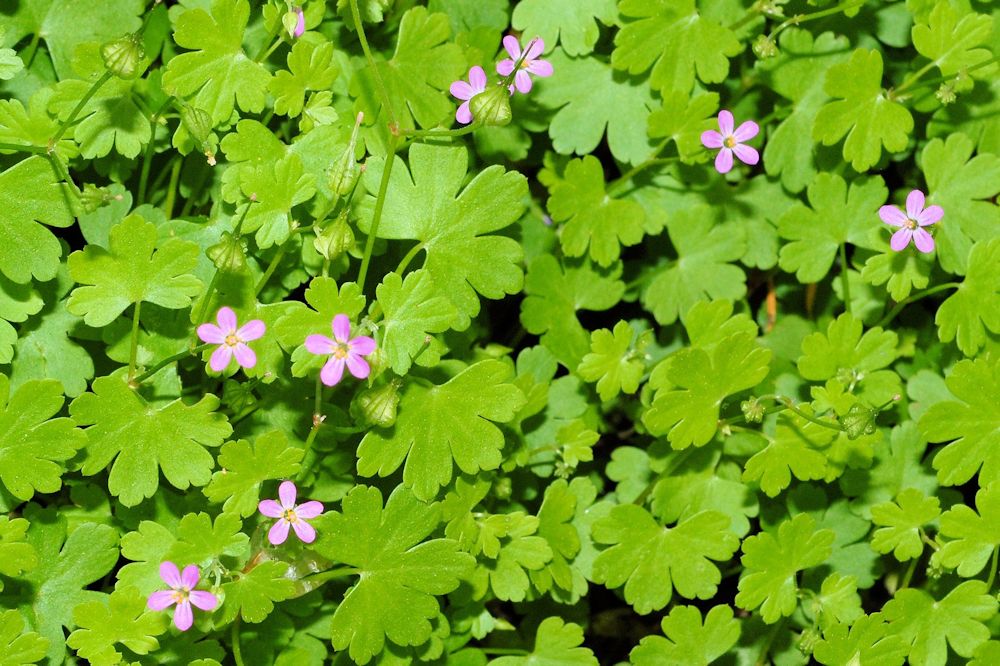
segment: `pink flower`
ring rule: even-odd
[[[335,340],[315,333],[305,339],[305,346],[309,352],[319,355],[332,355],[321,371],[321,381],[328,386],[334,386],[341,380],[345,364],[354,377],[361,379],[367,378],[370,373],[370,367],[363,357],[372,354],[377,344],[372,338],[365,336],[350,337],[351,326],[348,316],[338,313],[331,322]]]
[[[936,223],[942,219],[944,212],[942,206],[934,205],[924,208],[925,196],[921,190],[912,190],[909,194],[906,201],[906,214],[896,206],[884,205],[879,210],[879,215],[883,222],[892,226],[900,228],[891,237],[890,245],[893,251],[901,251],[907,247],[912,239],[919,252],[929,253],[934,250],[935,244],[931,235],[922,228]]]
[[[218,606],[218,599],[211,592],[194,589],[200,578],[199,568],[195,565],[188,565],[181,573],[173,562],[165,561],[160,564],[160,576],[171,589],[155,592],[149,596],[147,604],[150,609],[157,611],[164,610],[176,603],[176,609],[173,616],[174,625],[181,631],[185,631],[193,625],[192,605],[204,611],[212,611]]]
[[[532,80],[529,74],[541,77],[550,77],[553,73],[553,66],[547,61],[537,59],[544,52],[544,41],[536,36],[529,44],[524,58],[515,76],[515,85],[517,90],[522,93],[528,93],[532,87]],[[503,44],[510,57],[499,62],[496,67],[499,74],[506,77],[513,72],[516,64],[522,53],[519,41],[513,35],[506,35],[503,40]]]
[[[718,115],[719,132],[708,130],[702,133],[701,140],[704,146],[711,149],[721,148],[715,161],[715,167],[719,173],[728,173],[733,167],[733,153],[745,164],[754,165],[759,162],[759,153],[753,148],[743,143],[755,137],[759,132],[759,126],[753,121],[746,121],[734,130],[734,118],[731,112],[723,109]]]
[[[253,368],[257,360],[256,355],[245,343],[260,338],[265,334],[266,328],[262,320],[252,320],[239,328],[235,312],[230,307],[222,307],[217,314],[218,326],[208,323],[200,325],[196,332],[203,342],[220,345],[213,353],[210,359],[210,368],[216,372],[221,372],[228,367],[234,354],[239,365],[245,368]]]
[[[297,6],[294,10],[297,15],[297,22],[291,35],[296,38],[301,37],[305,30],[305,19],[303,9]]]
[[[312,543],[316,537],[315,529],[304,520],[315,518],[323,512],[323,505],[318,501],[308,501],[300,505],[295,504],[297,492],[295,484],[291,481],[285,481],[280,484],[278,492],[280,503],[274,500],[262,500],[259,504],[259,511],[267,517],[280,519],[269,529],[268,538],[273,545],[281,545],[286,539],[291,525],[299,539],[305,543]]]
[[[450,91],[453,96],[464,101],[458,108],[456,112],[456,120],[463,124],[469,124],[472,120],[469,100],[486,90],[487,78],[483,68],[474,65],[469,71],[469,81],[457,80],[451,84]]]

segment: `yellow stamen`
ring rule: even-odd
[[[911,230],[917,230],[918,224],[915,220],[908,218],[904,224],[905,227]]]
[[[335,346],[332,354],[335,358],[340,359],[345,359],[348,354],[348,345],[341,343]]]
[[[287,509],[283,511],[282,516],[283,519],[292,524],[296,523],[298,520],[298,518],[294,510],[295,509]]]
[[[230,333],[232,334],[227,335],[225,339],[225,344],[229,346],[236,346],[240,342],[239,338],[234,333]]]
[[[724,139],[724,143],[725,147],[731,149],[733,148],[738,144],[734,136],[730,135]]]

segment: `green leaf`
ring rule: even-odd
[[[849,192],[846,181],[838,175],[821,173],[814,178],[808,189],[809,207],[799,204],[787,211],[778,222],[778,232],[782,237],[791,241],[782,246],[780,253],[780,265],[783,270],[796,273],[796,278],[803,283],[818,283],[826,276],[834,262],[840,246],[847,243],[873,249],[879,229],[876,223],[879,207],[885,202],[888,192],[880,176],[852,181]]]
[[[533,573],[542,571],[553,556],[552,550],[546,539],[536,535],[539,524],[539,519],[519,511],[490,516],[485,523],[479,538],[483,542],[482,555],[490,560],[472,574],[476,587],[485,589],[487,581],[497,599],[517,602],[524,601],[530,588],[529,572]]]
[[[852,624],[848,634],[848,624],[838,623],[824,630],[823,639],[817,643],[813,656],[822,664],[833,666],[840,666],[852,663],[863,664],[877,664],[887,666],[902,666],[908,653],[908,646],[896,635],[887,635],[888,626],[880,612],[862,617]]]
[[[338,75],[337,68],[332,65],[333,53],[333,44],[327,42],[315,43],[300,40],[295,42],[286,59],[288,69],[278,71],[270,82],[269,91],[275,98],[274,107],[275,113],[293,118],[298,116],[303,111],[305,96],[308,91],[320,91],[329,89]]]
[[[517,385],[509,383],[512,374],[509,365],[495,360],[484,360],[468,367],[445,383],[429,388],[416,383],[407,385],[398,408],[398,418],[391,431],[369,430],[358,447],[358,473],[362,476],[389,476],[405,462],[402,482],[420,499],[426,501],[434,498],[442,488],[450,483],[456,466],[465,474],[475,474],[479,471],[497,469],[502,459],[504,433],[494,424],[510,422],[526,400]]]
[[[166,92],[186,99],[194,106],[208,112],[214,125],[230,120],[237,103],[241,110],[256,113],[263,110],[271,75],[263,65],[250,59],[243,50],[242,42],[250,14],[250,4],[245,0],[212,0],[210,14],[200,7],[187,9],[176,18],[174,40],[178,45],[192,51],[172,57],[164,70],[162,83]]]
[[[892,251],[887,240],[883,239],[878,243],[880,252],[868,258],[861,272],[862,279],[873,286],[885,284],[889,294],[895,302],[900,302],[907,298],[914,289],[920,290],[928,285],[934,264],[934,258],[923,253],[906,251],[900,252]]]
[[[852,623],[864,615],[859,594],[857,590],[857,581],[854,576],[850,575],[845,576],[835,572],[829,575],[824,579],[819,592],[811,601],[805,604],[812,616],[818,619],[822,627],[828,627],[841,623]]]
[[[706,93],[691,97],[673,91],[665,96],[662,107],[649,115],[648,128],[650,137],[671,140],[675,142],[681,161],[691,162],[704,158],[701,134],[707,130],[713,130],[717,128],[716,114],[719,106],[719,95],[715,93]]]
[[[594,523],[592,535],[596,543],[611,545],[595,559],[592,580],[613,589],[624,585],[625,600],[641,615],[664,607],[671,601],[674,588],[681,597],[707,599],[715,595],[721,576],[718,567],[709,560],[722,561],[729,560],[739,545],[739,538],[729,530],[730,518],[714,511],[702,512],[680,522],[673,528],[664,528],[642,507],[631,504],[614,507],[607,516]]]
[[[523,0],[515,5],[511,20],[512,27],[521,32],[527,37],[538,36],[544,40],[547,49],[551,50],[559,41],[567,55],[576,56],[589,54],[594,48],[600,35],[598,21],[608,26],[616,25],[618,15],[615,0]]]
[[[37,663],[46,657],[49,641],[35,632],[24,632],[25,621],[17,610],[11,609],[0,613],[0,666],[20,666]]]
[[[974,356],[991,338],[988,332],[1000,333],[1000,273],[995,269],[1000,263],[1000,238],[985,242],[975,243],[970,254],[966,277],[956,291],[940,305],[935,316],[939,339],[943,342],[955,341],[960,350],[967,356]]]
[[[921,531],[924,526],[937,519],[941,512],[937,497],[927,497],[919,490],[908,488],[900,493],[895,500],[876,505],[871,508],[871,518],[874,525],[881,526],[873,533],[872,548],[881,554],[892,552],[898,561],[905,561],[919,557],[925,549],[921,539]]]
[[[68,336],[79,328],[82,320],[68,312],[65,301],[54,302],[49,300],[48,307],[39,316],[30,320],[19,328],[10,377],[12,388],[17,388],[32,380],[51,379],[57,380],[61,385],[63,393],[70,397],[76,397],[87,389],[88,382],[94,375],[94,363],[88,352]]]
[[[293,376],[303,376],[311,369],[318,370],[323,361],[321,357],[305,353],[304,342],[307,336],[314,333],[329,334],[334,317],[338,314],[345,314],[353,321],[365,307],[365,298],[355,282],[344,282],[338,290],[336,281],[328,277],[318,276],[313,279],[305,290],[304,298],[309,307],[298,301],[294,301],[289,307],[289,311],[278,320],[274,330],[282,347],[293,354]]]
[[[47,109],[52,93],[52,88],[43,88],[32,95],[26,109],[18,99],[0,99],[0,141],[13,144],[48,149],[48,142],[58,132],[59,122],[50,116]],[[53,146],[53,151],[58,157],[68,160],[78,155],[79,151],[71,136],[65,136]]]
[[[480,309],[478,295],[494,300],[517,292],[522,288],[523,276],[520,264],[524,254],[518,242],[508,237],[487,234],[506,228],[520,218],[527,195],[526,179],[495,164],[483,169],[462,189],[468,166],[468,153],[464,148],[417,143],[409,148],[409,166],[399,163],[393,167],[377,237],[393,240],[410,239],[422,242],[427,257],[423,266],[431,275],[436,292],[450,299],[458,310],[457,329],[464,330]],[[376,192],[384,165],[383,160],[371,159],[363,181],[370,192]],[[370,232],[375,197],[369,194],[361,214],[361,229]]]
[[[111,229],[109,249],[91,244],[81,251],[73,252],[68,259],[69,272],[74,281],[84,285],[74,289],[67,304],[70,313],[83,317],[86,324],[93,327],[106,326],[116,319],[130,305],[146,301],[170,309],[186,308],[203,287],[201,281],[190,273],[194,270],[199,252],[198,245],[174,238],[158,244],[156,226],[133,213]]]
[[[596,666],[599,662],[589,648],[583,647],[584,635],[582,627],[573,623],[568,623],[558,617],[548,617],[538,625],[534,649],[526,656],[505,656],[490,661],[489,666],[570,666],[574,665],[587,666]]]
[[[824,479],[827,472],[827,458],[822,450],[828,447],[838,435],[835,430],[821,426],[795,415],[781,414],[775,432],[765,448],[755,454],[747,461],[743,479],[759,482],[761,490],[770,497],[776,497],[778,493],[790,485],[792,474],[801,481]]]
[[[688,92],[695,83],[695,73],[702,83],[718,83],[723,81],[729,73],[729,59],[741,52],[742,46],[732,30],[700,14],[694,0],[621,0],[618,11],[625,17],[639,20],[626,23],[615,36],[615,49],[612,55],[612,66],[638,75],[653,66],[649,81],[656,90]]]
[[[548,108],[557,110],[547,126],[553,148],[560,154],[585,155],[595,150],[605,136],[613,156],[620,161],[636,164],[648,158],[654,150],[654,145],[645,132],[650,111],[657,105],[647,82],[618,73],[605,61],[597,57],[571,58],[558,48],[548,56],[556,75],[538,84],[538,94],[532,93],[539,103]]]
[[[920,417],[919,426],[922,435],[932,442],[950,442],[934,457],[933,466],[938,472],[938,480],[945,485],[960,485],[968,481],[979,471],[979,486],[983,487],[1000,480],[1000,405],[995,398],[1000,392],[1000,356],[993,355],[973,360],[963,360],[955,365],[946,380],[947,388],[958,400],[947,400],[934,404]]]
[[[944,664],[948,656],[948,644],[961,657],[971,657],[974,650],[990,638],[991,632],[983,623],[994,618],[997,611],[997,599],[989,593],[985,583],[978,581],[966,581],[953,589],[942,599],[936,600],[923,590],[911,588],[898,590],[893,598],[883,607],[883,614],[889,622],[889,634],[900,638],[910,646],[909,662],[917,666],[928,664]]]
[[[643,415],[642,420],[654,435],[666,434],[673,448],[678,449],[707,444],[713,437],[718,429],[721,405],[727,397],[758,385],[768,374],[771,351],[758,346],[753,335],[738,334],[723,341],[710,353],[694,347],[682,349],[672,355],[662,383],[650,382],[658,391],[650,407]]]
[[[719,299],[740,300],[745,295],[746,289],[744,271],[731,263],[741,258],[747,247],[745,234],[742,228],[713,225],[709,206],[701,205],[691,211],[682,224],[675,218],[668,219],[667,226],[671,241],[679,259],[670,262],[658,270],[642,294],[642,303],[661,325],[671,324],[699,301]]]
[[[227,623],[234,620],[238,614],[245,621],[251,623],[259,623],[265,620],[274,609],[274,602],[282,601],[294,596],[296,589],[296,582],[287,576],[289,565],[285,562],[271,560],[259,563],[248,572],[229,582],[222,584],[225,599],[220,618],[220,623]]]
[[[693,606],[676,606],[661,621],[661,628],[665,637],[647,635],[630,653],[630,663],[638,665],[647,664],[687,664],[691,666],[706,666],[731,650],[740,636],[740,623],[735,620],[732,609],[725,605],[717,605],[710,609],[704,617],[703,625],[701,610]]]
[[[583,159],[571,160],[566,167],[563,179],[556,182],[551,189],[548,207],[554,221],[566,223],[561,227],[560,240],[565,255],[571,257],[583,256],[587,252],[588,244],[590,257],[601,266],[609,266],[619,258],[622,246],[630,246],[639,243],[643,236],[644,210],[638,203],[630,200],[613,199],[605,190],[603,167],[599,160],[592,155],[587,155]]]
[[[66,227],[73,225],[73,218],[69,204],[68,193],[48,161],[40,156],[33,156],[0,173],[0,209],[5,211],[4,224],[0,226],[0,271],[15,283],[27,283],[33,278],[43,282],[55,278],[62,252],[59,242],[53,234],[43,226]]]
[[[956,568],[959,575],[968,578],[976,575],[985,568],[993,552],[1000,544],[1000,485],[994,483],[979,490],[976,495],[976,504],[978,514],[969,507],[962,504],[956,505],[940,516],[940,534],[954,540],[946,542],[940,552],[940,561],[945,567]]]
[[[245,518],[256,513],[262,484],[265,480],[272,480],[292,478],[299,472],[303,453],[302,449],[290,445],[285,434],[279,430],[273,430],[255,438],[253,444],[243,439],[227,442],[222,447],[217,461],[222,469],[212,475],[212,480],[204,489],[205,496],[213,503],[225,502],[222,509],[226,512],[234,512]]]
[[[578,598],[587,592],[587,581],[573,562],[581,550],[581,533],[574,521],[586,508],[588,503],[577,494],[585,491],[580,487],[590,485],[586,480],[574,479],[571,486],[565,479],[558,479],[547,486],[538,515],[538,535],[546,540],[551,550],[551,559],[542,570],[528,572],[533,584],[541,592],[551,591],[555,598]],[[565,596],[561,591],[571,593]]]
[[[292,208],[309,200],[316,194],[315,179],[306,173],[299,155],[291,154],[279,160],[252,168],[241,169],[239,173],[241,190],[249,200],[243,205],[249,207],[244,223],[245,232],[256,231],[255,237],[258,247],[265,248],[284,243],[290,236],[292,229]],[[238,214],[242,215],[242,207]]]
[[[399,646],[419,646],[432,636],[432,621],[442,614],[436,597],[453,592],[475,564],[473,557],[458,551],[457,541],[441,538],[426,540],[440,526],[440,510],[437,504],[423,504],[404,488],[397,486],[383,506],[382,493],[376,488],[357,486],[343,499],[342,512],[329,512],[314,520],[319,536],[314,546],[315,550],[328,559],[356,568],[360,578],[346,593],[333,615],[331,630],[333,646],[338,650],[348,649],[352,659],[359,664],[366,664],[385,647],[385,638]]]
[[[652,340],[652,331],[645,331],[637,336],[631,325],[624,321],[619,321],[615,326],[613,332],[606,329],[598,329],[591,333],[591,352],[584,356],[577,369],[579,376],[587,382],[597,382],[597,391],[603,401],[611,400],[621,392],[632,395],[637,390],[646,365],[643,357],[645,348]]]
[[[624,284],[618,280],[616,274],[607,275],[594,271],[586,263],[579,267],[561,267],[555,256],[544,254],[530,264],[524,288],[527,295],[522,303],[520,318],[526,330],[541,337],[542,344],[567,368],[576,368],[589,349],[589,335],[580,323],[576,314],[578,310],[607,310],[617,304],[624,292]]]
[[[13,78],[24,69],[24,63],[14,50],[9,48],[0,48],[0,80],[9,80]]]
[[[765,623],[772,624],[781,618],[791,615],[798,605],[797,572],[818,566],[826,561],[830,555],[836,534],[830,529],[815,530],[815,521],[807,514],[800,514],[789,520],[783,521],[778,527],[776,536],[769,532],[763,532],[749,537],[744,541],[742,563],[745,568],[738,585],[739,592],[735,600],[738,606],[747,610],[753,610],[760,607],[761,616]]]
[[[377,300],[384,314],[384,318],[380,325],[382,335],[380,347],[395,374],[404,375],[409,371],[415,357],[424,346],[432,333],[440,333],[448,330],[457,316],[453,303],[435,290],[433,279],[427,270],[421,269],[406,275],[405,281],[396,273],[387,273],[376,289]]]
[[[798,368],[804,379],[822,381],[833,378],[843,371],[850,371],[857,380],[862,380],[863,376],[891,364],[897,356],[898,335],[875,326],[862,335],[863,327],[861,321],[846,313],[829,323],[826,333],[818,332],[810,334],[802,342],[802,353],[797,362]]]
[[[13,393],[7,376],[0,373],[0,481],[9,493],[22,500],[31,499],[35,492],[54,493],[62,487],[61,477],[65,470],[64,462],[73,457],[87,442],[87,436],[69,418],[53,418],[62,408],[64,399],[59,382],[52,380],[35,380],[26,383]]]
[[[126,506],[135,506],[145,498],[153,497],[159,486],[159,470],[175,488],[185,490],[192,485],[202,486],[209,482],[215,458],[204,447],[218,447],[233,430],[224,416],[214,412],[220,403],[216,396],[207,393],[198,403],[188,406],[178,398],[160,408],[151,405],[127,385],[122,376],[105,376],[95,380],[90,391],[75,399],[70,406],[70,413],[78,424],[88,426],[89,443],[82,471],[84,475],[94,475],[111,465],[108,490]]]
[[[812,137],[826,145],[833,145],[846,136],[843,151],[844,159],[850,161],[855,171],[865,172],[879,161],[883,145],[888,152],[900,152],[906,148],[910,133],[913,129],[913,119],[909,111],[899,103],[888,98],[882,88],[883,62],[880,52],[861,48],[854,51],[849,61],[831,66],[825,77],[824,91],[835,100],[825,104],[816,115]]]
[[[11,519],[6,516],[0,516],[0,573],[4,576],[15,577],[33,569],[38,565],[37,553],[31,544],[25,542],[25,536],[29,525],[28,521],[22,518]],[[0,578],[0,591],[3,591],[3,582]]]
[[[77,655],[95,666],[119,664],[124,656],[115,648],[115,644],[121,644],[137,655],[145,655],[160,648],[156,638],[167,630],[166,615],[158,612],[148,612],[145,599],[134,586],[115,590],[107,599],[84,602],[73,609],[73,622],[78,628],[68,638],[67,645],[77,651]]]
[[[918,22],[912,29],[913,44],[917,52],[931,60],[940,70],[942,75],[949,76],[956,74],[968,67],[990,59],[993,55],[989,48],[975,48],[982,45],[988,45],[993,28],[993,16],[971,12],[960,16],[958,10],[947,3],[936,3],[928,16],[926,23]],[[974,74],[979,78],[985,78],[996,73],[996,67],[985,70],[979,70]]]

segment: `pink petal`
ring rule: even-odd
[[[294,508],[297,495],[297,490],[294,482],[287,480],[282,482],[279,486],[278,492],[280,500],[281,507],[286,510]]]
[[[305,19],[303,10],[299,7],[296,8],[297,18],[297,22],[295,27],[293,31],[293,36],[297,38],[304,34],[305,30]]]
[[[757,150],[744,144],[737,144],[733,149],[733,151],[740,160],[746,164],[751,165],[756,165],[759,161],[759,154]]]
[[[527,50],[527,54],[525,58],[525,62],[536,60],[544,51],[544,42],[540,37],[536,37],[530,42]]]
[[[449,90],[451,95],[461,100],[469,100],[475,94],[471,85],[463,80],[458,80],[451,83]]]
[[[214,324],[206,323],[199,326],[197,330],[198,337],[205,343],[222,344],[225,340],[227,334]]]
[[[469,81],[473,89],[474,90],[480,92],[484,90],[487,84],[487,77],[481,66],[474,66],[469,71]]]
[[[526,70],[522,69],[515,74],[515,86],[518,91],[525,94],[529,93],[532,87],[532,81],[530,76]]]
[[[324,509],[323,503],[314,500],[312,501],[308,501],[296,507],[295,512],[300,519],[311,519],[316,517],[322,513]]]
[[[716,158],[715,163],[715,167],[719,173],[727,173],[732,169],[733,163],[733,157],[732,150],[728,148],[722,148]]]
[[[724,138],[722,134],[713,130],[707,130],[701,134],[701,141],[704,146],[711,149],[715,149],[722,148],[724,144]]]
[[[262,338],[266,331],[266,326],[262,320],[256,319],[248,322],[237,330],[236,334],[239,339],[246,342]]]
[[[190,601],[183,601],[178,604],[173,616],[173,620],[175,625],[179,630],[184,631],[188,630],[193,624],[193,613]]]
[[[934,240],[930,234],[922,228],[919,228],[913,231],[913,237],[914,243],[918,250],[923,253],[929,253],[933,251],[935,246]]]
[[[907,197],[906,202],[906,210],[909,218],[915,220],[918,218],[924,207],[925,201],[925,195],[919,190],[912,190]]]
[[[181,581],[183,586],[189,590],[193,589],[197,584],[200,578],[200,572],[198,566],[194,565],[187,565],[181,573]]]
[[[890,244],[891,249],[895,251],[901,251],[907,247],[913,234],[913,231],[904,227],[895,232],[891,237]]]
[[[272,545],[280,545],[287,539],[289,528],[289,523],[286,519],[281,519],[274,524],[268,533],[268,539]]]
[[[357,354],[362,356],[366,356],[374,352],[376,345],[375,340],[367,336],[357,336],[349,341],[348,346],[349,352]]]
[[[190,593],[190,602],[196,607],[205,611],[212,611],[218,606],[218,599],[211,593],[207,591],[195,590]]]
[[[324,355],[332,353],[337,344],[331,339],[325,336],[317,334],[310,334],[306,339],[304,344],[307,350],[313,354]]]
[[[749,120],[743,123],[734,131],[733,135],[737,142],[745,142],[755,137],[759,132],[759,127],[756,122]]]
[[[510,59],[505,59],[497,63],[496,69],[498,74],[505,77],[514,71],[515,65],[515,61]]]
[[[174,589],[178,589],[182,587],[180,573],[176,565],[173,562],[165,561],[160,564],[159,571],[162,580],[170,587]]]
[[[254,351],[245,344],[241,342],[236,345],[233,351],[239,365],[248,369],[252,368],[256,365],[257,357]]]
[[[262,515],[272,518],[280,518],[283,512],[282,508],[278,502],[270,499],[259,501],[258,509]]]
[[[293,527],[298,538],[305,543],[312,543],[316,537],[315,529],[309,524],[301,520],[294,523]]]
[[[944,212],[942,207],[938,205],[933,205],[924,209],[916,219],[916,220],[920,226],[928,226],[936,223],[942,219]]]
[[[512,35],[508,35],[503,38],[502,42],[504,47],[513,60],[516,61],[519,57],[521,53],[520,43],[517,38]]]
[[[351,329],[350,320],[345,314],[338,314],[333,318],[332,326],[334,337],[337,342],[344,343],[348,342],[350,338],[350,333]]]
[[[540,77],[548,77],[552,75],[554,70],[550,62],[543,60],[536,60],[529,64],[527,69],[530,73]]]
[[[169,607],[175,603],[174,592],[170,590],[165,590],[152,593],[149,597],[147,602],[147,606],[154,611],[160,611]]]
[[[359,379],[364,379],[368,377],[370,373],[370,365],[360,356],[353,353],[348,353],[346,361],[347,366],[353,376]]]
[[[720,132],[725,136],[730,136],[733,132],[734,122],[734,118],[731,112],[727,110],[721,110],[718,115],[718,121]]]
[[[322,383],[328,386],[334,386],[341,380],[345,364],[345,359],[330,358],[322,369],[320,375]]]
[[[217,321],[221,329],[227,334],[228,334],[236,330],[238,326],[238,321],[235,313],[230,307],[221,307],[217,314]]]
[[[462,124],[469,124],[472,120],[472,116],[469,102],[464,102],[456,109],[456,120]]]
[[[218,347],[213,353],[210,358],[210,368],[216,372],[221,372],[226,369],[230,362],[232,355],[232,349],[230,346],[223,344]]]
[[[898,207],[890,205],[883,205],[879,210],[879,217],[887,224],[897,227],[903,227],[906,223],[908,219],[906,216]]]

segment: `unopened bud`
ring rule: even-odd
[[[855,403],[841,419],[841,424],[849,440],[854,440],[864,435],[870,435],[876,433],[876,425],[875,421],[878,414],[878,411],[860,403]]]
[[[84,212],[88,213],[92,213],[110,202],[115,197],[106,188],[100,187],[90,184],[85,184],[80,195],[79,200]]]
[[[142,62],[145,58],[145,53],[139,33],[131,33],[118,39],[106,43],[101,46],[100,53],[105,67],[117,77],[128,80],[136,78],[142,69]]]
[[[304,13],[301,7],[295,7],[293,10],[285,13],[282,18],[282,23],[285,29],[291,37],[296,38],[300,37],[305,31],[305,20]]]
[[[741,402],[740,407],[745,419],[747,423],[762,423],[764,415],[764,406],[760,400],[755,397],[749,399]]]
[[[487,126],[505,126],[511,122],[512,114],[510,106],[510,90],[502,85],[488,86],[485,91],[473,97],[469,102],[471,111],[474,121]]]
[[[359,129],[364,117],[360,111],[356,118],[356,122],[348,146],[332,167],[329,174],[329,185],[335,194],[342,197],[347,195],[353,190],[359,174],[359,167],[355,158],[355,153]]]
[[[400,398],[399,392],[402,382],[399,378],[395,378],[383,386],[364,390],[359,393],[351,404],[351,412],[358,424],[380,427],[390,427],[395,423],[397,415],[397,409]]]
[[[317,252],[327,260],[332,261],[351,249],[355,243],[355,235],[347,221],[347,211],[345,210],[338,218],[318,232],[314,241],[314,246]]]
[[[761,34],[752,42],[752,50],[757,57],[762,60],[774,57],[778,54],[778,49],[776,44],[770,36]]]
[[[935,93],[935,97],[944,105],[950,104],[956,101],[957,97],[953,83],[943,83]]]

